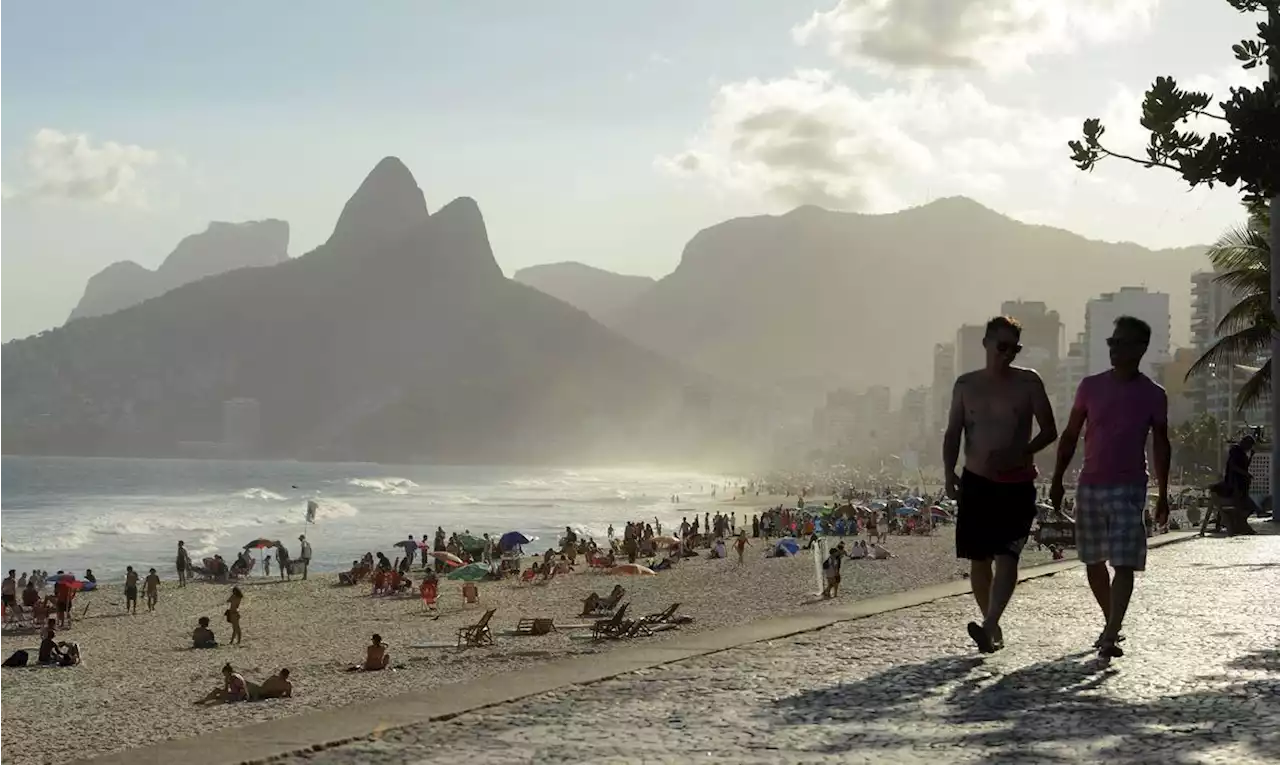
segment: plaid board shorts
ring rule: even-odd
[[[1145,569],[1148,545],[1144,513],[1148,487],[1144,484],[1082,485],[1077,488],[1076,499],[1075,540],[1079,559],[1087,564],[1108,562],[1115,567],[1125,567],[1140,571]]]

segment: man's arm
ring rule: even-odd
[[[1159,496],[1163,500],[1167,500],[1169,475],[1171,462],[1171,447],[1168,433],[1167,412],[1168,405],[1167,397],[1163,397],[1155,419],[1152,424],[1154,469]]]
[[[1030,441],[1027,447],[1028,454],[1033,455],[1047,447],[1058,438],[1058,434],[1052,408],[1043,381],[1038,374],[1032,371],[1033,389],[1033,414],[1039,429],[1038,435]]]
[[[958,378],[954,384],[948,418],[948,422],[943,441],[943,456],[945,475],[949,482],[955,474],[956,467],[958,462],[964,425],[963,378]]]
[[[1074,457],[1081,432],[1087,420],[1087,410],[1081,405],[1077,396],[1077,402],[1070,413],[1068,423],[1059,441],[1053,480],[1053,485],[1060,485]]]

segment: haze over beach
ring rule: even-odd
[[[993,364],[991,317],[1007,315],[1017,364],[1035,369],[1049,413],[1065,427],[1082,379],[1110,369],[1116,317],[1136,315],[1152,329],[1140,370],[1166,389],[1177,480],[1174,524],[1189,527],[1201,516],[1197,488],[1217,478],[1225,443],[1268,421],[1266,334],[1265,300],[1261,210],[1233,187],[1188,187],[1177,174],[1112,157],[1084,173],[1068,147],[1097,116],[1115,153],[1144,157],[1143,94],[1159,74],[1220,100],[1263,81],[1266,65],[1243,70],[1230,45],[1257,34],[1257,17],[1219,0],[656,0],[652,2],[425,3],[165,4],[125,1],[66,10],[38,2],[5,6],[2,45],[0,367],[5,573],[4,763],[67,763],[248,725],[416,693],[450,698],[449,682],[479,686],[563,659],[612,668],[614,645],[706,643],[775,618],[824,619],[832,605],[982,578],[956,557],[958,507],[942,455],[956,377]],[[1023,565],[1074,560],[1074,527],[1038,486],[1036,523]],[[1053,448],[1026,450],[1027,486],[1052,474]],[[1197,114],[1182,129],[1224,130],[1214,114]],[[1240,268],[1235,293],[1216,280],[1215,268]],[[194,646],[205,617],[219,646]]]

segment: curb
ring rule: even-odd
[[[570,686],[595,683],[640,670],[654,668],[747,645],[786,638],[844,623],[971,593],[969,582],[964,579],[851,603],[825,605],[810,612],[772,618],[650,645],[625,647],[588,657],[579,656],[550,662],[525,671],[517,688],[500,675],[440,686],[427,693],[402,694],[353,705],[311,712],[241,727],[220,730],[77,761],[71,765],[215,765],[256,765],[299,753],[316,752],[413,725],[441,721]],[[1079,560],[1064,560],[1021,570],[1020,583],[1083,567]],[[1195,532],[1171,532],[1149,540],[1150,550],[1198,538]]]

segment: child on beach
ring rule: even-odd
[[[156,604],[158,600],[158,588],[160,581],[155,568],[150,568],[149,573],[144,582],[147,600],[147,607],[149,612],[154,612]]]
[[[132,566],[127,566],[126,580],[125,585],[126,611],[136,615],[138,589],[138,574],[134,571]]]
[[[738,564],[742,565],[744,561],[745,547],[751,545],[747,538],[745,528],[739,534],[734,543],[737,554]]]
[[[270,577],[271,573],[271,555],[266,555],[263,560],[263,572],[265,577]]]

